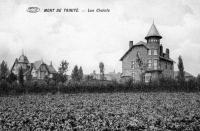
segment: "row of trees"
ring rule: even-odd
[[[58,69],[58,74],[55,74],[53,80],[57,81],[56,82],[56,83],[61,82],[63,83],[67,81],[68,79],[68,75],[66,74],[68,70],[69,64],[66,60],[64,61],[62,61],[59,68]],[[83,80],[84,75],[83,70],[81,66],[79,68],[78,65],[75,65],[72,71],[71,75],[71,79],[74,81],[81,82],[79,81]],[[99,63],[100,75],[100,80],[105,80],[104,71],[105,67],[104,69],[104,63],[102,62]],[[87,78],[85,79],[89,80],[94,79],[93,76],[89,75],[85,77]]]
[[[14,82],[14,81],[18,80],[21,85],[25,84],[24,83],[23,71],[22,66],[20,69],[19,67],[19,72],[18,77],[13,73],[9,71],[9,69],[6,62],[5,63],[4,59],[0,65],[0,81],[6,81],[10,83]]]
[[[82,67],[77,68],[79,67],[76,65],[75,64],[74,70],[73,68],[71,76],[72,80],[77,81],[81,81],[83,78],[83,72]]]

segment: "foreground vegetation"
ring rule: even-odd
[[[197,78],[199,79],[195,78],[181,83],[173,79],[169,79],[163,78],[158,81],[147,83],[133,83],[131,80],[124,83],[120,83],[115,81],[102,81],[98,80],[78,81],[80,82],[74,81],[69,81],[65,83],[59,82],[57,83],[56,81],[48,79],[46,80],[35,80],[25,81],[23,85],[22,85],[16,81],[11,83],[10,83],[5,80],[1,80],[0,83],[0,95],[14,95],[23,94],[30,93],[28,94],[37,93],[43,94],[46,93],[52,93],[54,94],[58,92],[65,93],[104,93],[125,92],[176,92],[199,92],[200,88],[200,77]]]
[[[94,93],[84,93],[82,94],[59,94],[51,95],[53,94],[41,95],[27,95],[4,97],[0,97],[0,130],[53,130],[57,129],[62,130],[134,130],[200,130],[200,95],[197,93],[100,93],[102,94]]]

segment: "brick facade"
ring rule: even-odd
[[[170,57],[169,49],[166,49],[166,50],[165,54],[163,51],[163,47],[160,43],[160,39],[162,38],[158,32],[154,24],[155,23],[153,23],[149,31],[149,32],[145,38],[147,42],[145,42],[141,41],[135,44],[134,45],[132,41],[129,42],[129,47],[128,51],[124,54],[120,60],[122,61],[122,73],[121,78],[125,80],[130,78],[134,80],[135,81],[139,81],[144,80],[142,81],[148,82],[151,80],[156,80],[161,77],[169,77],[173,78],[174,76],[174,62]],[[142,64],[143,65],[139,64],[138,60],[140,60]]]

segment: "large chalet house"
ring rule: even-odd
[[[51,61],[50,65],[48,65],[47,64],[43,62],[43,60],[36,61],[33,63],[29,63],[29,61],[27,57],[22,53],[22,54],[17,60],[17,57],[11,69],[11,72],[15,74],[17,76],[19,75],[19,71],[21,67],[23,71],[24,79],[26,80],[31,78],[32,79],[44,79],[46,77],[51,78],[54,76],[52,75],[56,73],[56,71],[54,67],[53,66]]]
[[[132,79],[135,81],[143,81],[148,82],[154,80],[156,80],[161,77],[167,77],[174,78],[174,62],[170,57],[170,52],[168,48],[167,47],[165,52],[164,53],[162,44],[160,44],[160,39],[161,41],[162,37],[159,33],[154,23],[153,23],[146,37],[145,36],[146,42],[141,41],[135,44],[133,44],[133,40],[129,42],[129,48],[121,58],[122,64],[122,70],[121,79],[123,80]]]

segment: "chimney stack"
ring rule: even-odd
[[[160,56],[163,56],[163,47],[161,43],[160,48]]]
[[[129,48],[130,50],[133,46],[133,41],[129,41]]]
[[[166,53],[168,59],[169,57],[169,50],[170,49],[166,48]]]

